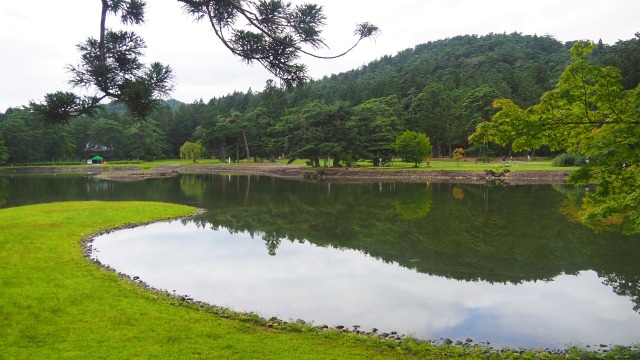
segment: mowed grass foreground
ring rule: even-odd
[[[191,307],[179,306],[167,296],[142,288],[95,264],[83,257],[82,240],[85,235],[130,223],[141,223],[163,218],[183,216],[195,212],[194,208],[180,205],[148,202],[64,202],[0,209],[0,358],[14,359],[89,358],[115,358],[120,359],[143,358],[273,359],[290,358],[365,359],[407,357],[402,349],[387,347],[380,342],[329,332],[297,332],[276,330],[198,310]]]

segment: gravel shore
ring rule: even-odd
[[[310,180],[351,181],[361,182],[365,181],[424,182],[484,183],[489,182],[500,182],[508,184],[541,184],[564,183],[567,176],[570,172],[565,170],[522,170],[499,172],[471,170],[438,170],[418,169],[396,170],[392,168],[346,168],[325,168],[318,170],[299,165],[290,165],[267,163],[254,163],[248,164],[175,166],[165,165],[148,170],[133,166],[113,166],[43,167],[19,168],[3,168],[0,172],[6,174],[67,173],[83,173],[90,177],[118,181],[133,181],[151,178],[173,177],[185,173],[200,174],[207,173],[260,175],[291,179]]]

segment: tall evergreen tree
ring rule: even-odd
[[[4,141],[4,140],[1,135],[0,138],[0,165],[4,165],[8,159],[9,157],[9,149],[5,146]]]
[[[108,14],[119,16],[124,25],[138,25],[144,23],[145,2],[140,0],[102,0],[100,19],[100,30],[98,39],[91,37],[77,46],[81,54],[81,59],[78,65],[69,65],[68,69],[72,75],[70,82],[72,86],[96,90],[96,95],[81,97],[73,93],[61,91],[45,95],[44,103],[30,102],[31,108],[47,122],[54,124],[66,123],[73,117],[92,114],[103,99],[111,99],[123,104],[136,119],[146,119],[158,104],[158,97],[167,96],[172,90],[173,73],[170,67],[155,62],[146,67],[141,61],[142,52],[146,46],[144,40],[134,32],[108,29],[106,25]]]
[[[347,129],[355,136],[350,144],[350,149],[354,159],[364,159],[371,160],[376,167],[390,161],[394,155],[393,143],[404,127],[404,120],[402,114],[401,107],[396,96],[390,96],[388,97],[368,100],[362,104],[357,106],[352,109],[352,115],[347,124]]]

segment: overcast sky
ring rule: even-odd
[[[391,55],[419,44],[460,35],[519,32],[528,35],[551,35],[562,42],[585,39],[612,44],[619,40],[630,40],[640,29],[640,0],[398,0],[390,1],[368,0],[310,0],[323,6],[328,19],[323,35],[330,48],[319,53],[325,55],[342,52],[354,42],[353,31],[357,22],[368,21],[380,27],[382,34],[374,41],[365,40],[352,53],[336,60],[322,60],[302,59],[309,65],[312,78],[317,78],[353,69],[386,55]],[[30,0],[26,1],[2,1],[0,8],[0,113],[13,106],[27,105],[30,100],[40,101],[47,92],[72,90],[67,83],[69,76],[65,69],[67,64],[77,64],[79,56],[75,46],[90,36],[98,37],[101,4],[99,0]],[[211,98],[225,95],[234,91],[262,90],[266,81],[273,77],[257,65],[249,66],[232,56],[215,37],[207,23],[195,23],[184,14],[177,0],[147,0],[146,25],[131,28],[143,36],[148,46],[144,62],[160,61],[173,67],[177,82],[172,98],[189,103],[201,98],[206,102]],[[119,27],[117,18],[108,19],[108,27]],[[294,5],[303,1],[293,0]]]

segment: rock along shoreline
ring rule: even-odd
[[[408,341],[417,345],[427,343],[436,346],[447,346],[460,348],[474,356],[489,357],[496,354],[510,356],[536,358],[547,355],[558,356],[565,359],[570,353],[569,349],[555,348],[523,348],[495,347],[488,341],[479,341],[469,338],[454,341],[448,338],[432,339],[420,339],[406,336],[395,331],[384,332],[374,328],[367,330],[362,329],[360,325],[315,325],[311,322],[300,319],[286,321],[276,317],[266,318],[251,312],[239,312],[229,308],[194,299],[189,295],[154,287],[148,284],[138,276],[119,272],[109,265],[101,262],[97,257],[92,244],[95,238],[115,231],[133,228],[159,222],[195,217],[204,214],[207,210],[199,208],[193,214],[181,217],[160,219],[154,221],[139,223],[129,223],[116,227],[104,229],[95,233],[83,237],[81,244],[84,257],[101,268],[114,273],[122,280],[133,284],[143,290],[150,291],[155,294],[169,305],[185,307],[230,319],[250,323],[275,330],[298,332],[333,332],[377,340],[386,343],[388,347],[403,348],[403,343]],[[600,344],[592,347],[587,344],[587,349],[600,356],[608,353],[615,345]],[[628,347],[633,351],[638,351],[638,347]]]
[[[571,171],[563,170],[523,170],[496,172],[489,170],[460,170],[400,169],[391,167],[371,168],[350,167],[316,169],[298,165],[288,165],[268,163],[253,163],[249,164],[194,165],[184,166],[164,165],[148,170],[135,166],[101,166],[47,167],[7,168],[0,169],[0,173],[6,174],[82,173],[87,176],[101,179],[117,181],[134,181],[155,178],[175,177],[181,174],[235,174],[268,176],[286,179],[299,180],[314,180],[348,182],[386,181],[399,182],[419,182],[423,183],[434,182],[473,183],[477,184],[498,182],[511,185],[528,184],[553,184],[564,183]]]

